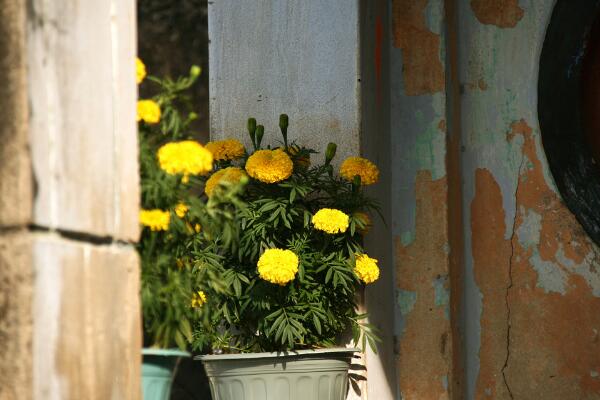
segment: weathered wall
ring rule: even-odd
[[[131,1],[104,0],[91,2],[10,0],[0,2],[0,71],[5,80],[1,90],[3,123],[0,129],[0,311],[0,400],[115,399],[140,399],[141,332],[138,293],[139,279],[138,259],[132,244],[137,239],[138,184],[135,109],[136,90],[134,64],[135,50],[135,3]]]
[[[242,2],[234,0],[223,0],[209,3],[210,119],[211,137],[220,138],[237,134],[248,145],[249,139],[245,133],[247,117],[253,116],[266,127],[265,142],[276,143],[282,141],[278,127],[278,115],[285,112],[290,118],[290,140],[301,138],[304,143],[323,150],[331,139],[344,138],[338,142],[338,156],[342,158],[359,152],[360,113],[359,38],[359,2],[332,1],[328,2],[304,2],[265,0]]]
[[[600,327],[600,273],[598,269],[598,250],[563,203],[551,178],[541,142],[537,113],[537,76],[539,57],[554,0],[522,0],[445,2],[434,0],[392,0],[393,29],[398,39],[392,42],[392,140],[394,145],[393,180],[394,227],[396,243],[398,365],[400,390],[404,399],[438,398],[471,399],[600,399],[600,350],[598,342]],[[460,175],[460,209],[447,182]],[[453,268],[453,256],[463,260],[461,268]],[[440,83],[440,62],[446,83]],[[453,90],[454,84],[460,85],[460,94]]]

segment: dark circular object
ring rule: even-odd
[[[538,89],[538,113],[543,145],[554,180],[564,202],[593,240],[600,245],[600,171],[594,157],[595,149],[588,139],[593,133],[586,133],[586,129],[591,129],[584,116],[584,85],[587,83],[582,81],[582,72],[591,30],[600,9],[600,0],[557,0],[546,34],[540,59]],[[600,114],[600,107],[596,112]]]

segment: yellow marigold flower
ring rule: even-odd
[[[245,168],[249,175],[253,178],[265,183],[275,183],[286,179],[291,176],[293,169],[293,163],[288,155],[280,149],[273,150],[258,150],[248,158]]]
[[[170,212],[158,209],[153,209],[149,210],[141,210],[139,214],[139,219],[141,224],[149,228],[153,231],[164,231],[168,230],[170,221]]]
[[[346,231],[349,225],[349,216],[340,210],[327,208],[319,209],[312,218],[312,223],[316,229],[323,231],[330,234],[343,233]]]
[[[178,203],[175,207],[174,211],[179,218],[183,218],[187,213],[189,209],[189,208],[186,204],[182,203]]]
[[[207,301],[207,297],[205,293],[202,291],[198,291],[192,295],[191,304],[192,308],[199,308],[203,306]]]
[[[228,140],[214,141],[208,142],[205,147],[212,153],[215,160],[224,161],[237,159],[243,157],[245,153],[245,148],[241,142],[235,139],[226,139]]]
[[[161,111],[159,105],[155,101],[151,100],[139,100],[137,104],[137,120],[138,122],[142,120],[149,124],[155,124],[159,122],[161,117]]]
[[[240,181],[246,174],[241,168],[235,167],[227,167],[216,172],[206,181],[205,188],[205,193],[210,197],[215,189],[220,183],[225,182],[236,183]]]
[[[357,157],[348,157],[342,164],[340,168],[340,175],[347,180],[352,181],[357,174],[361,179],[361,184],[368,185],[376,183],[379,177],[379,170],[375,164],[365,158]]]
[[[298,269],[299,260],[296,254],[289,250],[279,249],[268,249],[262,254],[257,263],[259,276],[264,280],[276,284],[283,286],[294,279]]]
[[[376,281],[379,277],[380,272],[377,264],[378,260],[371,258],[365,254],[360,254],[356,256],[356,261],[354,271],[360,280],[368,284]]]
[[[190,175],[204,175],[212,170],[213,157],[211,152],[195,141],[182,141],[178,142],[171,142],[164,145],[158,149],[157,156],[161,168],[170,175],[183,174],[184,181]]]
[[[146,67],[140,58],[136,57],[135,61],[136,65],[136,80],[137,84],[139,84],[143,81],[147,74],[146,69]]]
[[[363,226],[362,228],[357,226],[357,230],[360,234],[365,235],[368,233],[372,225],[372,222],[368,214],[364,212],[355,212],[354,214],[353,212],[353,217],[356,221],[361,223]]]

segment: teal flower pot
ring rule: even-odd
[[[216,355],[199,356],[194,358],[203,362],[209,380],[213,400],[345,400],[348,389],[348,373],[353,355],[358,349],[337,348],[332,349],[304,350],[286,353],[259,353]]]
[[[171,391],[171,387],[179,362],[182,357],[190,357],[190,354],[184,351],[169,349],[162,349],[146,348],[142,350],[143,359],[142,372],[142,387],[144,400],[169,400]]]

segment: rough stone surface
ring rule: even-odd
[[[396,269],[398,296],[398,301],[404,322],[404,327],[400,335],[397,369],[401,394],[403,399],[429,398],[434,399],[449,399],[448,384],[452,371],[452,335],[450,331],[448,262],[447,251],[448,246],[447,207],[446,203],[447,187],[446,178],[432,180],[430,171],[424,171],[417,174],[416,191],[417,206],[416,213],[416,233],[413,241],[407,244],[398,239],[396,246]]]
[[[31,166],[28,144],[27,104],[26,85],[25,18],[25,0],[1,0],[0,5],[0,74],[3,78],[3,83],[0,87],[0,118],[3,122],[0,127],[0,194],[0,226],[16,226],[29,223],[31,219],[33,193],[32,189]]]
[[[481,23],[486,24],[494,25],[501,28],[512,28],[516,26],[519,21],[524,17],[524,10],[519,5],[519,0],[496,0],[492,1],[486,0],[471,0],[470,4],[474,14]]]
[[[135,4],[133,0],[119,1],[107,0],[73,3],[67,0],[53,1],[31,0],[29,4],[27,26],[29,65],[30,134],[32,146],[33,166],[37,187],[34,208],[34,223],[45,227],[135,241],[138,235],[137,212],[139,200],[135,114],[136,87],[134,66],[135,48]]]
[[[359,3],[337,0],[328,2],[265,0],[254,2],[240,2],[236,0],[209,1],[210,125],[212,138],[236,137],[249,144],[246,128],[247,117],[254,116],[265,128],[265,143],[276,144],[282,141],[278,126],[279,113],[287,113],[290,118],[289,136],[291,140],[301,138],[301,143],[323,152],[330,140],[338,143],[338,160],[359,153],[360,114],[359,35]]]
[[[33,320],[32,311],[33,272],[31,258],[31,245],[28,233],[24,230],[7,233],[0,233],[0,400],[27,400],[32,399],[33,364],[31,355],[32,351]]]
[[[426,10],[428,6],[429,0],[393,0],[392,5],[392,13],[394,34],[393,39],[393,45],[403,50],[403,67],[402,71],[406,94],[412,96],[442,92],[445,88],[445,75],[440,53],[441,43],[440,35],[432,31],[427,25]]]
[[[66,240],[46,234],[36,236],[33,251],[33,261],[35,276],[33,359],[34,363],[34,391],[36,399],[53,400],[76,399],[140,399],[140,369],[141,327],[139,297],[139,271],[137,254],[133,248],[126,246],[98,246]]]

